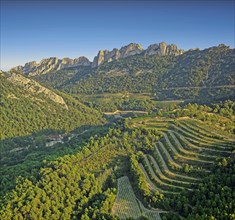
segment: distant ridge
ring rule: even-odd
[[[140,54],[136,56],[131,56],[110,62],[104,62],[100,64],[98,68],[87,67],[62,70],[58,71],[53,71],[47,74],[37,76],[32,78],[38,81],[51,86],[56,89],[76,94],[90,94],[117,93],[125,91],[133,93],[151,93],[156,99],[161,100],[171,99],[172,100],[201,100],[204,102],[210,100],[222,100],[229,99],[234,100],[235,94],[235,83],[234,79],[235,67],[235,50],[221,43],[220,45],[201,50],[197,49],[191,49],[178,56],[174,47],[159,47],[151,46]],[[152,51],[157,54],[152,56]],[[167,56],[173,53],[176,55]],[[133,45],[135,48],[137,45]]]
[[[122,47],[119,49],[115,48],[111,51],[105,50],[100,50],[95,58],[94,56],[93,62],[90,62],[89,59],[83,56],[75,59],[66,58],[60,59],[56,57],[52,57],[41,60],[38,64],[35,60],[27,63],[23,66],[19,66],[12,68],[19,71],[20,71],[26,75],[29,76],[43,75],[51,71],[65,69],[72,67],[77,67],[82,66],[95,68],[104,63],[106,63],[123,58],[140,54],[144,56],[147,56],[156,54],[160,56],[172,55],[176,56],[184,53],[184,50],[180,49],[174,44],[168,44],[164,42],[158,44],[154,44],[150,45],[147,49],[143,49],[142,45],[135,43],[131,43],[127,45]]]

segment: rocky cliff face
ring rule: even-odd
[[[23,66],[18,66],[13,69],[23,72],[25,75],[29,76],[40,75],[45,74],[53,70],[58,70],[67,68],[71,67],[84,66],[90,66],[91,64],[91,62],[85,57],[81,57],[74,59],[67,58],[59,59],[55,57],[51,57],[51,58],[44,59],[39,63],[38,63],[35,61],[34,61],[27,63]]]
[[[39,83],[34,80],[28,78],[20,74],[16,73],[13,71],[7,73],[6,79],[11,82],[22,87],[25,91],[26,90],[32,94],[42,94],[58,104],[62,105],[64,108],[68,109],[68,107],[63,98],[52,91],[39,84]]]
[[[68,58],[59,59],[55,57],[44,59],[39,63],[37,63],[34,61],[27,63],[23,66],[18,66],[13,69],[19,70],[28,76],[40,75],[45,74],[53,70],[57,70],[64,69],[71,67],[84,66],[90,66],[93,68],[98,67],[99,65],[123,58],[139,54],[146,56],[151,55],[155,55],[163,56],[172,55],[177,56],[182,54],[185,50],[178,49],[176,45],[172,44],[168,45],[164,42],[150,45],[145,51],[140,44],[132,43],[119,49],[115,48],[111,51],[105,50],[100,50],[97,55],[91,63],[86,57],[80,57],[76,59],[72,59]]]
[[[178,49],[176,45],[172,44],[168,45],[164,42],[162,42],[162,43],[150,45],[145,51],[140,44],[138,44],[132,43],[128,45],[123,47],[119,50],[115,48],[111,51],[105,50],[100,50],[98,54],[94,59],[92,65],[92,67],[97,67],[102,64],[108,62],[122,58],[124,58],[138,54],[143,54],[144,56],[153,55],[165,56],[170,55],[178,56],[184,53],[184,50]]]
[[[108,62],[122,58],[126,58],[126,57],[142,53],[144,50],[140,44],[138,44],[132,43],[128,45],[121,48],[120,50],[116,49],[116,48],[111,51],[105,50],[100,50],[98,54],[94,59],[92,65],[92,67],[96,67],[103,63]]]
[[[172,44],[168,45],[164,42],[162,42],[158,44],[153,44],[148,47],[144,52],[145,57],[146,56],[148,55],[152,55],[156,54],[160,56],[173,55],[177,56],[183,54],[184,52],[184,50],[178,49],[176,45]]]

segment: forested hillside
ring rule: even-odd
[[[82,125],[97,125],[102,123],[103,119],[100,113],[82,104],[67,94],[61,93],[59,95],[34,82],[26,81],[22,85],[18,84],[13,80],[21,80],[22,78],[9,79],[1,73],[0,78],[0,103],[0,121],[1,127],[0,129],[1,139],[4,139],[12,137],[21,136],[48,129],[58,130],[66,132],[70,131]]]
[[[151,93],[157,99],[163,100],[168,99],[186,99],[195,100],[204,98],[210,100],[210,99],[217,100],[233,98],[235,94],[234,90],[235,56],[235,49],[231,49],[223,44],[218,46],[202,50],[197,49],[188,51],[178,56],[169,55],[167,56],[151,55],[149,56],[137,55],[102,64],[97,68],[93,69],[88,67],[84,68],[75,68],[68,70],[56,71],[40,76],[36,76],[36,79],[42,82],[50,84],[55,87],[70,93],[95,94],[104,92],[113,93],[121,92],[125,91],[137,93],[146,92]]]

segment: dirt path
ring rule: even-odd
[[[113,112],[104,112],[105,115],[113,115],[121,113],[127,114],[125,113],[137,113],[146,114],[149,112],[145,111],[131,110],[117,110]]]

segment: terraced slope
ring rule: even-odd
[[[187,181],[187,183],[195,184],[195,182],[199,180],[199,179],[183,175],[179,174],[175,173],[177,172],[172,172],[169,168],[167,163],[165,161],[162,155],[162,154],[157,146],[155,146],[155,149],[157,156],[159,159],[161,163],[161,166],[160,167],[163,173],[164,172],[168,177],[169,175],[169,178],[173,179],[173,178],[177,180],[177,179],[185,181]],[[162,146],[162,144],[160,141],[159,144],[160,142]],[[152,157],[151,155],[150,157]]]
[[[150,220],[157,220],[161,219],[161,218],[159,214],[161,213],[165,213],[165,211],[157,210],[152,210],[145,208],[143,204],[137,199],[135,195],[129,180],[127,176],[124,176],[118,179],[118,188],[117,197],[114,205],[112,211],[113,214],[118,216],[121,219],[126,219],[130,218],[141,219],[142,217],[146,217]]]
[[[150,181],[155,185],[157,186],[158,191],[160,191],[162,193],[167,193],[165,194],[174,193],[172,192],[177,193],[181,190],[179,189],[181,188],[175,187],[172,185],[170,185],[162,181],[161,180],[155,173],[153,170],[153,169],[148,161],[145,161],[145,165],[142,168],[142,169],[148,177],[148,181]],[[171,191],[167,190],[169,189],[173,189]]]
[[[162,135],[152,151],[145,154],[143,161],[139,164],[141,169],[144,173],[151,191],[158,190],[164,194],[178,193],[183,190],[193,191],[195,185],[200,182],[200,178],[211,172],[210,170],[214,163],[222,157],[230,155],[235,148],[235,140],[230,137],[222,136],[220,134],[212,133],[206,128],[200,129],[203,125],[192,120],[162,121],[160,122],[152,120],[146,120],[145,127],[151,126],[151,128],[155,125]]]
[[[150,155],[148,155],[149,157],[149,163],[150,161],[152,168],[153,166],[153,169],[157,176],[158,174],[159,176],[159,178],[168,182],[171,184],[176,185],[184,185],[187,187],[185,188],[190,187],[191,184],[192,186],[192,183],[184,181],[173,179],[169,177],[162,172],[160,167],[155,159]],[[180,188],[182,188],[181,186]]]
[[[180,134],[175,132],[169,131],[169,132],[177,138],[181,145],[188,147],[186,148],[191,148],[197,152],[204,152],[204,156],[203,153],[201,156],[209,158],[218,156],[219,155],[220,157],[222,153],[225,156],[229,156],[231,152],[231,150],[225,150],[222,148],[217,150],[215,146],[213,149],[208,147],[198,147],[201,145],[193,143],[192,139],[188,138],[187,139],[183,136]]]
[[[193,140],[201,144],[206,145],[214,145],[224,149],[229,149],[229,151],[234,143],[233,142],[229,143],[220,139],[220,138],[215,136],[213,139],[209,140],[208,141],[208,137],[205,135],[200,135],[199,132],[194,131],[192,130],[188,130],[190,129],[184,126],[183,128],[181,123],[178,123],[178,126],[174,125],[176,124],[171,123],[170,126],[173,130],[175,130],[179,133],[187,137],[188,138]]]
[[[210,126],[195,119],[189,119],[184,121],[182,122],[184,122],[188,125],[186,126],[190,126],[190,128],[194,129],[196,132],[204,134],[206,136],[210,137],[215,138],[226,141],[226,140],[233,141],[234,141],[234,135],[230,134],[224,133],[224,131],[216,127],[211,128]]]

